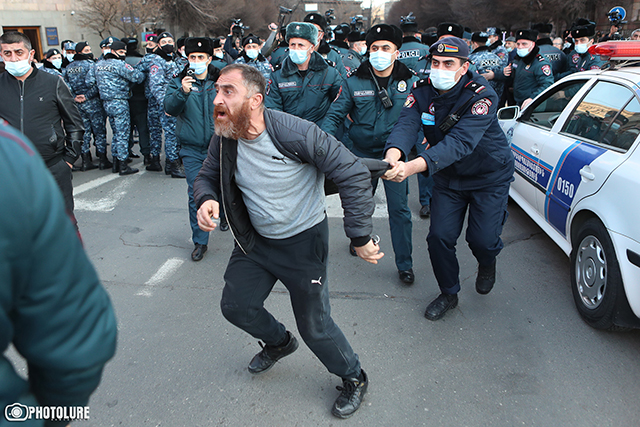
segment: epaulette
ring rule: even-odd
[[[542,62],[543,61],[546,59],[540,54],[538,54],[537,57],[538,60]]]
[[[486,87],[472,80],[465,85],[465,88],[473,91],[477,94],[479,94],[485,91]]]
[[[358,69],[357,67],[355,68],[353,68],[349,70],[347,70],[347,78],[349,78],[355,74]]]
[[[281,62],[277,64],[272,66],[274,72],[277,71],[282,68],[282,62]]]
[[[427,86],[429,83],[429,79],[427,79],[429,78],[421,79],[413,83],[413,89],[418,88],[416,87]]]
[[[336,63],[328,59],[325,59],[326,63],[332,67],[334,68],[336,67]]]

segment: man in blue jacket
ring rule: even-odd
[[[214,85],[217,78],[217,72],[213,74],[209,72],[209,65],[212,59],[213,45],[209,38],[187,38],[184,43],[185,51],[189,65],[189,70],[193,70],[193,75],[188,75],[186,70],[175,78],[169,83],[164,101],[164,108],[167,113],[177,118],[177,136],[180,147],[180,156],[183,162],[188,188],[189,219],[192,231],[192,240],[195,246],[191,255],[192,261],[200,261],[203,257],[208,248],[209,233],[199,229],[197,221],[197,211],[193,196],[193,183],[200,170],[207,155],[209,142],[214,134],[213,101],[217,93]],[[225,222],[221,220],[221,230],[225,231],[228,227]]]
[[[500,236],[507,214],[509,184],[513,180],[514,162],[507,140],[497,121],[498,96],[485,79],[468,71],[468,45],[457,37],[448,37],[440,40],[429,49],[432,56],[430,77],[415,84],[397,123],[387,141],[385,159],[395,166],[385,177],[400,182],[412,174],[421,173],[434,177],[430,231],[427,240],[432,265],[441,293],[426,309],[425,316],[430,320],[439,320],[448,310],[456,307],[460,288],[459,269],[455,246],[463,226],[467,210],[469,215],[466,239],[479,264],[476,289],[479,294],[489,294],[495,282],[496,258],[503,246]],[[409,163],[403,163],[415,141],[415,133],[421,128],[430,147]]]

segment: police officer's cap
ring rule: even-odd
[[[317,44],[318,34],[318,30],[313,24],[305,22],[293,22],[288,24],[286,28],[286,41],[289,42],[291,38],[300,38],[308,41],[313,45]]]
[[[405,33],[417,33],[418,31],[418,25],[415,21],[413,22],[401,22],[400,27],[404,34]]]
[[[515,37],[511,36],[507,37],[505,41],[508,42],[516,42],[516,41]]]
[[[396,45],[398,49],[402,46],[402,42],[403,36],[402,30],[394,25],[382,24],[378,24],[371,28],[367,33],[365,39],[368,48],[375,42],[380,40],[384,40],[389,41]]]
[[[133,37],[126,39],[126,41],[127,49],[131,49],[133,50],[137,49],[138,45],[138,39]]]
[[[147,37],[146,41],[149,42],[157,43],[157,35],[151,35]]]
[[[538,32],[539,31],[528,29],[517,30],[515,36],[516,40],[527,40],[535,42],[537,40]]]
[[[185,42],[187,37],[181,37],[177,39],[176,42],[177,49],[179,49],[183,46],[185,46]]]
[[[470,28],[468,27],[464,27],[463,37],[462,38],[466,40],[471,40],[472,34],[472,32]]]
[[[222,47],[222,44],[220,40],[221,39],[215,38],[212,41],[212,49],[216,49]]]
[[[48,59],[55,55],[60,54],[61,54],[60,50],[59,50],[55,48],[51,48],[53,49],[49,49],[45,54],[45,58]]]
[[[166,31],[157,36],[157,43],[160,43],[161,40],[165,38],[169,38],[173,39],[173,35],[169,32]]]
[[[327,28],[327,23],[325,17],[317,13],[311,13],[307,15],[306,15],[303,21],[306,22],[312,23],[317,25],[320,26],[321,30],[323,31]]]
[[[77,53],[81,53],[84,48],[88,46],[88,43],[85,41],[81,42],[78,42],[76,45],[76,51]]]
[[[435,43],[438,39],[437,33],[433,32],[429,32],[431,33],[423,33],[422,36],[422,43],[428,46],[430,46]]]
[[[207,54],[211,56],[213,55],[213,44],[210,38],[200,37],[189,37],[184,40],[185,53],[188,57],[188,55],[195,52]]]
[[[335,38],[339,40],[343,40],[347,37],[351,30],[349,25],[344,23],[339,25],[333,30],[335,37]]]
[[[114,51],[125,49],[126,49],[126,44],[120,40],[115,40],[110,46],[111,50]]]
[[[439,40],[430,47],[429,51],[431,56],[452,57],[467,60],[469,55],[469,49],[467,43],[459,37],[446,37]]]
[[[68,39],[66,40],[61,41],[61,45],[63,49],[66,48],[64,47],[66,43],[70,42],[74,42],[73,41]]]
[[[592,38],[595,34],[596,24],[593,22],[583,18],[579,18],[571,29],[571,34],[574,39],[576,38],[587,37]]]
[[[446,35],[449,36],[454,36],[460,38],[462,38],[464,34],[464,28],[460,25],[455,23],[446,22],[440,23],[437,27],[437,34],[438,38]]]
[[[545,34],[550,34],[553,30],[553,25],[549,23],[536,23],[530,28],[537,31],[540,33]]]
[[[471,41],[473,42],[484,43],[488,40],[488,34],[487,34],[484,32],[474,32],[471,37]]]
[[[252,34],[250,34],[244,38],[242,42],[242,46],[244,47],[249,44],[261,44],[261,43],[260,39],[256,36]]]
[[[119,39],[115,37],[110,36],[101,41],[99,46],[102,48],[109,47],[115,41],[119,41]]]
[[[352,42],[365,41],[366,33],[358,31],[353,31],[348,34],[347,38],[348,42]]]
[[[71,41],[68,42],[64,44],[64,49],[66,50],[70,50],[75,51],[76,47],[76,43]]]

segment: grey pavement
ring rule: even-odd
[[[245,366],[260,349],[256,340],[227,322],[219,311],[224,272],[233,244],[230,232],[213,231],[204,261],[192,263],[185,182],[153,171],[122,178],[102,170],[74,174],[78,221],[87,251],[113,301],[119,324],[118,351],[105,370],[102,382],[90,401],[90,421],[73,424],[92,426],[421,426],[638,426],[640,413],[637,396],[640,392],[640,332],[611,333],[593,330],[578,317],[569,286],[569,260],[512,201],[503,236],[505,247],[498,260],[496,288],[486,297],[474,292],[476,263],[462,236],[458,246],[462,286],[459,306],[437,323],[423,318],[424,307],[439,293],[425,249],[429,220],[415,219],[413,233],[416,282],[411,288],[401,284],[397,277],[384,209],[379,209],[373,223],[386,256],[375,266],[349,255],[336,200],[331,200],[329,274],[333,318],[350,340],[370,378],[369,390],[362,408],[349,420],[338,420],[329,413],[341,381],[326,370],[305,345],[261,376],[251,376]],[[299,338],[286,289],[278,283],[265,306]],[[411,209],[418,212],[416,179],[411,179]],[[379,190],[378,203],[384,206]]]

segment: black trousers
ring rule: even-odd
[[[278,279],[288,290],[298,329],[304,341],[330,372],[344,378],[353,378],[360,375],[360,361],[342,332],[331,317],[327,276],[328,236],[328,223],[326,217],[321,223],[290,238],[278,240],[258,236],[255,246],[249,254],[245,254],[237,245],[234,250],[225,273],[225,283],[221,303],[222,313],[228,321],[269,345],[277,345],[286,339],[286,328],[262,306]]]
[[[146,98],[142,99],[129,99],[131,122],[131,127],[129,141],[129,148],[133,147],[133,130],[134,126],[138,129],[140,152],[143,156],[150,156],[150,136],[147,119],[148,102]]]

